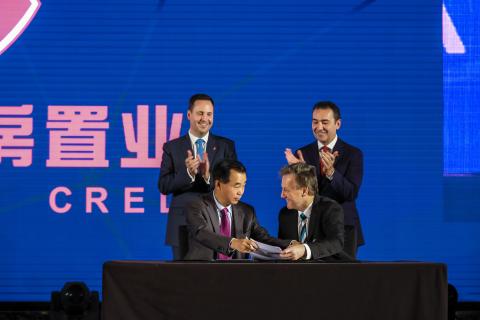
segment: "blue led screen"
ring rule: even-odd
[[[317,1],[310,0],[284,1],[171,1],[167,0],[109,1],[44,1],[36,10],[30,10],[31,18],[0,52],[0,187],[0,252],[0,301],[48,301],[51,291],[59,290],[65,281],[82,280],[93,290],[101,290],[102,262],[117,259],[170,260],[170,250],[164,244],[168,199],[161,198],[156,186],[159,172],[159,145],[188,130],[186,111],[189,96],[202,91],[215,98],[215,118],[212,132],[235,140],[239,158],[248,168],[248,184],[243,200],[255,206],[260,222],[274,235],[277,229],[277,214],[281,207],[279,170],[285,163],[283,149],[300,147],[314,140],[310,129],[312,104],[320,100],[334,100],[342,109],[343,123],[338,136],[364,151],[365,175],[357,202],[367,244],[358,251],[360,260],[422,260],[448,263],[449,281],[459,288],[461,300],[480,300],[478,215],[457,210],[455,200],[469,207],[469,202],[456,198],[450,201],[447,192],[460,186],[471,193],[473,186],[453,174],[478,172],[478,150],[455,138],[452,145],[447,143],[450,127],[459,117],[449,117],[451,102],[466,98],[464,94],[443,92],[443,86],[466,86],[466,82],[456,83],[460,69],[468,70],[469,50],[478,49],[465,33],[477,7],[469,11],[451,0],[444,3],[467,54],[447,54],[442,36],[442,3],[438,1]],[[6,5],[0,11],[13,27],[17,14],[5,15]],[[446,154],[469,153],[465,158],[451,160]],[[474,138],[478,131],[472,130],[461,136]],[[9,24],[3,23],[0,36],[5,35]],[[84,150],[84,154],[72,152],[73,145]],[[469,92],[474,100],[476,89],[472,86]]]

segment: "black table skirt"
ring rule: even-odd
[[[219,319],[315,319],[416,320],[447,320],[447,283],[446,268],[444,264],[411,262],[391,263],[313,263],[309,262],[291,263],[255,263],[251,262],[221,263],[121,261],[104,263],[102,320]]]

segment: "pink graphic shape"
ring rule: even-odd
[[[92,206],[94,204],[97,206],[100,211],[104,214],[109,212],[108,209],[104,203],[108,196],[108,192],[105,188],[99,187],[87,187],[86,190],[86,213],[91,214],[93,209]]]
[[[167,196],[163,194],[160,194],[160,213],[164,214],[168,214],[169,210],[169,207],[167,205]]]
[[[107,119],[108,111],[107,106],[49,106],[47,128],[52,129],[50,132],[49,158],[46,162],[47,167],[109,167],[109,162],[106,158],[106,134],[105,130],[109,128],[108,122],[102,121]]]
[[[141,187],[126,187],[124,190],[124,212],[127,213],[144,213],[144,208],[138,207],[132,207],[132,203],[143,203],[143,197],[135,197],[134,198],[133,193],[143,193],[145,188]]]
[[[0,0],[0,55],[8,49],[18,38],[28,26],[35,16],[41,6],[41,2],[38,0]]]
[[[19,138],[22,137],[29,136],[33,131],[33,119],[24,117],[31,114],[33,110],[33,105],[24,105],[20,106],[0,106],[0,165],[3,158],[13,158],[12,162],[14,167],[29,167],[32,163],[32,148],[34,145],[34,140],[31,138]]]
[[[51,209],[55,212],[59,214],[63,214],[67,212],[71,209],[72,205],[70,203],[66,202],[64,206],[60,207],[57,205],[56,198],[59,193],[63,193],[67,196],[71,196],[72,194],[71,190],[69,188],[65,187],[61,186],[63,187],[57,187],[52,190],[49,197],[49,202]]]
[[[443,45],[445,49],[448,54],[463,54],[466,52],[465,47],[456,29],[446,8],[444,4],[442,6],[442,19],[443,31],[442,35],[443,41]]]
[[[133,121],[133,117],[131,113],[123,113],[122,116],[126,146],[128,151],[136,154],[136,158],[121,158],[121,168],[159,168],[163,152],[163,145],[167,140],[167,105],[156,105],[155,110],[155,157],[149,157],[149,105],[137,105],[137,113],[136,132]],[[179,138],[183,114],[181,113],[173,113],[169,139]]]

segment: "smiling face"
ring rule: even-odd
[[[227,206],[231,204],[237,204],[240,200],[245,190],[246,182],[246,173],[237,171],[230,169],[229,181],[227,183],[223,183],[219,180],[215,181],[215,196],[220,203],[224,206]]]
[[[303,211],[308,205],[309,200],[314,196],[308,196],[308,190],[306,187],[302,188],[298,186],[295,180],[295,174],[286,174],[282,176],[282,184],[281,182],[282,190],[281,197],[286,200],[286,205],[288,209],[293,209]]]
[[[206,135],[209,131],[213,124],[213,105],[211,101],[207,100],[196,100],[193,105],[191,109],[187,113],[187,117],[190,122],[190,131],[194,136],[198,137],[202,137]]]
[[[330,109],[314,109],[312,116],[312,130],[315,137],[320,142],[325,145],[329,144],[334,139],[336,135],[336,131],[340,128],[341,124],[341,119],[335,120],[333,111]]]

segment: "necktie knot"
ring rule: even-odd
[[[327,146],[323,146],[321,149],[321,151],[326,152],[330,152],[331,151],[329,147]]]
[[[227,207],[225,207],[222,209],[221,210],[222,215],[227,215],[228,214],[228,210]]]
[[[300,217],[302,221],[302,222],[306,220],[307,218],[307,216],[302,212],[300,215]]]
[[[201,139],[197,139],[195,143],[196,145],[197,150],[197,154],[201,160],[203,160],[203,156],[204,152],[205,142],[204,140],[200,138]]]

